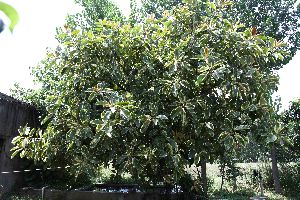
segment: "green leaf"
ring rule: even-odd
[[[10,23],[9,28],[12,33],[19,20],[19,16],[18,13],[15,8],[1,1],[0,2],[0,11],[1,11],[10,19]]]
[[[247,125],[240,125],[236,127],[233,129],[236,131],[247,130],[251,128]]]
[[[97,95],[95,93],[91,93],[89,96],[88,100],[91,101],[93,101],[96,97]]]
[[[181,112],[181,107],[177,107],[171,111],[171,118],[174,119],[178,116],[180,116]]]
[[[117,159],[116,165],[117,163],[118,165],[123,163],[128,157],[127,155],[123,155],[121,156]]]
[[[112,126],[108,125],[104,128],[104,131],[108,137],[112,137],[112,134],[111,133],[113,129],[112,130]]]
[[[232,136],[228,136],[228,134],[224,139],[224,145],[226,150],[228,150],[232,149],[234,142],[234,140]]]
[[[167,120],[168,118],[164,115],[159,115],[155,118],[162,120]]]
[[[206,127],[210,129],[210,130],[214,130],[214,127],[212,123],[211,122],[207,122],[206,124],[205,122]]]
[[[130,111],[126,109],[122,108],[124,109],[120,109],[120,116],[124,119],[128,119],[130,115]]]
[[[101,120],[97,119],[93,120],[89,123],[96,125],[100,124],[101,122]]]
[[[259,101],[259,104],[262,106],[268,105],[268,104],[265,98],[263,97],[261,97]]]
[[[106,121],[110,119],[112,112],[111,111],[107,111],[102,113],[101,114],[102,119]]]
[[[200,163],[201,159],[201,154],[196,153],[194,157],[194,163],[196,166]]]
[[[97,148],[96,147],[101,139],[101,137],[97,136],[91,141],[90,145],[92,149],[93,148]]]
[[[103,101],[98,101],[94,104],[97,105],[105,107],[109,107],[110,106],[109,102]]]
[[[92,31],[88,31],[87,35],[89,39],[93,39],[94,35]],[[78,34],[80,32],[79,30]]]
[[[21,151],[23,150],[21,149],[11,149],[12,152],[13,150],[12,156],[11,154],[11,158],[13,158]]]
[[[186,112],[184,108],[181,107],[181,116],[182,124],[183,126],[187,124],[186,116]]]
[[[180,156],[181,155],[177,154],[173,156],[173,160],[175,167],[178,167],[180,160]]]
[[[276,136],[272,134],[270,134],[269,136],[268,134],[267,141],[268,143],[272,143],[276,141],[277,140],[277,136]]]
[[[75,30],[73,31],[72,31],[71,35],[72,33],[72,36],[76,37],[80,32],[80,30]]]
[[[51,119],[53,116],[49,114],[50,115],[48,115],[42,120],[41,125],[45,125],[50,119],[51,121]]]
[[[146,119],[140,129],[140,132],[143,133],[147,130],[151,122],[151,120],[150,119]]]
[[[175,140],[171,139],[172,138],[167,138],[168,141],[172,147],[177,153],[178,150],[178,146]]]
[[[274,53],[275,57],[282,61],[284,60],[284,59],[283,55],[279,53],[275,53],[275,55]]]
[[[218,9],[217,8],[215,3],[211,2],[210,5],[210,7],[214,10]]]
[[[232,27],[232,25],[229,20],[225,19],[223,21],[226,26],[228,27]]]
[[[214,10],[216,10],[216,6],[215,3],[211,2],[207,2],[207,5]]]
[[[202,67],[197,71],[200,73],[202,73],[207,71],[211,68],[207,66],[204,66]]]
[[[200,74],[197,78],[196,82],[196,86],[200,86],[204,81],[207,76],[208,73],[204,74]]]
[[[280,123],[276,123],[276,125],[274,127],[274,131],[276,134],[280,134],[282,132],[283,128],[281,124]]]

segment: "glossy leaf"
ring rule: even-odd
[[[0,11],[1,11],[9,18],[10,22],[9,28],[12,33],[19,20],[19,16],[18,13],[15,8],[8,4],[1,1],[0,2]]]

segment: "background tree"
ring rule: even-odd
[[[296,5],[297,0],[234,0],[230,1],[222,1],[228,3],[233,9],[227,10],[223,13],[226,17],[239,22],[245,24],[245,27],[254,27],[257,34],[263,33],[263,34],[274,38],[280,41],[284,41],[288,44],[287,48],[289,52],[289,56],[284,60],[284,64],[290,61],[300,46],[300,4]],[[189,1],[187,0],[142,0],[142,8],[137,12],[143,12],[145,17],[148,14],[155,14],[156,16],[160,16],[162,12],[161,11],[170,9],[174,6]],[[198,11],[202,12],[203,8]]]
[[[248,27],[256,27],[258,33],[264,33],[264,34],[277,39],[277,40],[284,41],[288,44],[289,56],[288,58],[284,60],[286,64],[293,57],[300,46],[300,4],[296,5],[297,0],[266,0],[268,1],[260,0],[233,0],[234,3],[232,11],[230,15],[237,20],[243,23]]]
[[[300,99],[296,99],[290,103],[289,109],[282,113],[282,117],[281,119],[282,121],[288,129],[288,131],[289,129],[288,136],[291,142],[292,140],[292,145],[290,145],[288,149],[284,149],[288,152],[282,154],[284,155],[280,158],[283,159],[283,158],[288,159],[283,161],[290,162],[297,162],[299,161],[300,149],[300,133],[299,135],[300,129]]]
[[[101,164],[105,166],[111,163],[118,173],[128,172],[139,182],[156,185],[160,182],[171,184],[177,183],[186,173],[185,166],[194,164],[198,166],[207,161],[214,161],[225,151],[236,149],[247,141],[248,134],[256,120],[267,113],[272,91],[276,89],[278,78],[272,67],[278,67],[284,54],[282,44],[271,38],[261,35],[252,35],[252,29],[239,30],[242,25],[234,24],[221,16],[226,4],[210,2],[205,4],[185,4],[163,14],[161,18],[149,18],[133,26],[112,21],[104,20],[97,23],[94,31],[74,30],[66,30],[58,36],[63,41],[58,48],[48,53],[46,58],[34,69],[34,74],[44,89],[45,104],[48,115],[43,121],[45,130],[24,129],[14,141],[16,154],[55,165],[70,164],[75,172],[83,172]],[[206,8],[205,12],[199,14],[198,5]]]
[[[124,21],[125,19],[124,15],[122,13],[117,5],[113,2],[109,0],[75,0],[75,4],[76,3],[82,7],[82,11],[78,13],[73,15],[69,15],[66,19],[66,24],[64,28],[70,29],[74,30],[79,28],[91,30],[91,29],[95,28],[95,23],[96,23],[100,20],[105,19],[115,21]]]

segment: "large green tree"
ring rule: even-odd
[[[119,172],[130,172],[134,179],[150,184],[156,184],[160,182],[175,183],[186,173],[185,166],[194,164],[198,166],[204,161],[213,161],[227,150],[235,150],[247,140],[249,132],[257,120],[267,113],[272,91],[276,89],[278,78],[272,67],[280,65],[285,53],[283,44],[272,38],[262,35],[253,34],[253,29],[249,28],[240,31],[242,24],[234,24],[222,17],[226,4],[210,2],[205,4],[186,3],[162,14],[161,18],[150,17],[135,25],[105,20],[99,21],[93,31],[67,30],[59,35],[61,43],[58,48],[48,53],[46,58],[34,69],[34,74],[44,89],[45,104],[48,115],[43,121],[44,130],[23,129],[18,137],[14,139],[15,152],[32,159],[49,163],[71,165],[74,171],[80,172],[101,164],[106,166],[110,164]],[[206,12],[198,13],[198,6],[204,7]],[[270,136],[261,134],[266,138]]]

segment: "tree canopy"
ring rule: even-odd
[[[231,14],[235,19],[243,23],[247,26],[257,27],[257,33],[263,33],[278,40],[284,41],[288,44],[289,56],[285,61],[285,63],[289,61],[295,54],[300,47],[300,4],[296,5],[297,0],[270,0],[266,1],[262,0],[234,0],[233,11]]]
[[[222,16],[228,5],[222,1],[204,3],[184,3],[164,12],[160,17],[151,16],[134,25],[117,21],[101,20],[95,24],[94,30],[73,30],[67,28],[58,35],[60,45],[54,50],[48,52],[47,56],[34,70],[34,75],[43,86],[47,116],[43,121],[43,129],[29,129],[25,127],[14,141],[16,154],[55,165],[69,164],[77,172],[82,172],[100,164],[106,166],[110,164],[119,172],[129,172],[136,180],[152,184],[163,182],[173,183],[186,173],[185,166],[194,164],[198,166],[202,160],[213,161],[227,150],[234,150],[247,141],[249,132],[258,122],[259,118],[269,112],[269,102],[278,82],[278,78],[273,68],[279,68],[285,55],[284,44],[270,37],[255,33],[252,28],[244,28],[243,24],[233,23]],[[198,12],[199,5],[206,9],[202,12]],[[270,134],[262,135],[266,139]]]
[[[284,64],[290,61],[300,47],[300,4],[296,5],[297,0],[233,0],[231,1],[223,1],[230,5],[231,9],[224,11],[224,15],[234,21],[242,23],[247,27],[256,27],[257,33],[263,33],[263,34],[274,38],[281,41],[285,41],[288,44],[287,48],[289,51],[289,56],[285,58]],[[190,2],[187,0],[142,0],[143,4],[141,9],[136,12],[141,12],[145,15],[154,13],[156,16],[160,16],[163,11],[170,9],[174,6],[186,2]],[[198,10],[202,12],[203,8]]]
[[[75,30],[80,28],[81,29],[90,30],[94,28],[96,23],[100,20],[106,18],[104,19],[115,21],[120,21],[120,22],[125,20],[125,17],[120,10],[116,4],[109,0],[75,0],[75,3],[82,7],[82,11],[76,14],[72,15],[68,15],[66,19],[66,23],[64,28]]]

